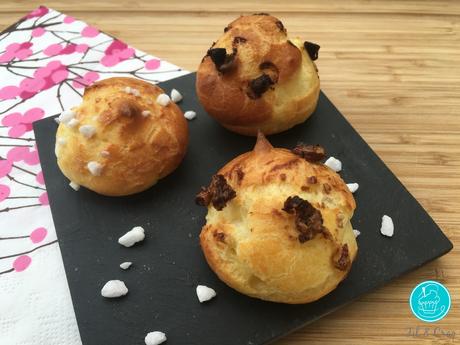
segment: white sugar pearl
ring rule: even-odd
[[[103,297],[110,298],[115,298],[123,296],[127,294],[128,293],[128,289],[123,281],[117,280],[110,280],[105,284],[101,290],[101,294]]]
[[[328,158],[324,164],[336,172],[340,172],[342,169],[342,165],[341,161],[332,156]]]
[[[183,98],[183,97],[179,91],[175,89],[172,89],[171,92],[171,97],[170,97],[173,102],[176,103],[180,102]]]
[[[124,262],[120,264],[120,268],[124,270],[127,270],[132,264],[132,262]]]
[[[124,92],[128,94],[131,94],[131,87],[127,86],[124,88]]]
[[[90,138],[95,134],[96,130],[96,129],[94,126],[90,125],[83,125],[79,127],[79,132],[86,138]]]
[[[162,106],[167,106],[170,102],[170,97],[166,94],[163,93],[163,94],[158,95],[157,99],[156,100],[157,103]]]
[[[132,87],[131,92],[134,96],[139,97],[140,95],[140,91],[137,89],[133,88]]]
[[[90,172],[93,176],[100,176],[102,172],[102,165],[99,163],[94,161],[90,161],[87,165],[87,167]]]
[[[359,184],[357,183],[350,183],[348,184],[347,185],[347,186],[351,193],[355,193],[358,189],[359,188]]]
[[[130,247],[134,245],[136,243],[142,241],[145,237],[145,233],[144,229],[140,226],[136,226],[121,237],[119,238],[118,243],[126,247]]]
[[[78,126],[79,122],[80,121],[74,118],[70,120],[67,124],[68,127],[73,128],[77,126]]]
[[[392,237],[394,233],[394,226],[392,218],[386,215],[383,215],[382,219],[382,223],[380,231],[382,235],[389,237]]]
[[[201,304],[202,302],[208,301],[216,296],[216,294],[215,290],[206,286],[202,285],[198,285],[196,288],[196,293],[198,298]]]
[[[71,110],[65,110],[67,111],[63,111],[58,118],[59,122],[66,124],[67,124],[76,116],[76,112],[75,112]]]
[[[71,181],[69,184],[70,187],[76,191],[78,191],[80,189],[80,185],[75,182]]]
[[[361,234],[359,230],[353,229],[353,231],[355,238],[357,237]]]
[[[110,152],[106,150],[104,150],[100,152],[100,156],[105,158],[110,156]]]
[[[184,117],[188,120],[193,120],[196,116],[196,112],[192,111],[187,111],[184,113]]]
[[[59,117],[55,117],[54,120],[57,124],[61,124],[60,123]]]
[[[56,141],[58,145],[62,145],[61,146],[66,144],[66,142],[67,142],[65,138],[60,138],[62,137],[56,139],[58,140]]]
[[[145,340],[145,344],[148,345],[158,345],[166,341],[167,339],[165,333],[158,331],[153,331],[155,332],[150,332],[146,335]]]
[[[141,113],[143,117],[147,117],[152,113],[148,110],[143,110],[145,111],[141,111],[143,112]]]

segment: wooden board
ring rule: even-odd
[[[460,64],[460,1],[292,1],[288,2],[272,1],[217,1],[210,4],[206,1],[77,1],[24,1],[2,0],[0,4],[0,27],[4,28],[33,7],[44,4],[82,19],[126,41],[133,46],[159,56],[193,71],[205,51],[227,23],[242,12],[269,11],[281,18],[289,32],[321,44],[320,58],[318,62],[323,90],[371,146],[425,208],[456,245],[449,255],[418,270],[363,298],[280,342],[279,345],[323,344],[393,344],[401,342],[413,344],[451,343],[450,338],[443,336],[408,336],[408,329],[426,325],[412,316],[407,303],[410,292],[417,282],[427,279],[436,279],[446,284],[451,291],[453,307],[445,319],[429,327],[433,332],[436,327],[460,333],[460,300],[460,118],[457,113],[460,106],[460,74],[457,69]]]

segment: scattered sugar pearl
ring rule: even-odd
[[[57,124],[61,124],[60,123],[59,117],[55,117],[54,120]]]
[[[55,148],[54,152],[56,157],[58,157],[59,151],[59,146],[57,142],[55,144]]]
[[[143,112],[141,113],[143,117],[147,117],[152,113],[148,110],[143,110],[145,111],[141,111]]]
[[[196,293],[198,298],[201,304],[202,303],[210,300],[216,296],[216,294],[215,290],[206,286],[202,285],[198,285],[196,288]]]
[[[75,182],[71,181],[69,184],[70,187],[76,191],[78,191],[80,189],[80,185]]]
[[[347,184],[347,186],[349,190],[351,193],[355,193],[358,189],[359,188],[359,184],[357,183],[351,183]]]
[[[342,165],[341,161],[332,156],[328,158],[324,164],[336,172],[340,172],[342,169]]]
[[[124,270],[127,270],[132,264],[132,262],[124,262],[120,264],[120,268]]]
[[[145,237],[145,233],[144,229],[140,226],[136,226],[121,237],[119,238],[118,243],[126,247],[130,247],[134,245],[136,243],[142,241]]]
[[[187,111],[184,113],[184,117],[188,120],[193,120],[196,116],[196,112],[192,111]]]
[[[95,135],[96,129],[94,126],[91,125],[83,125],[79,127],[79,132],[86,138],[90,138]]]
[[[100,156],[106,158],[110,156],[110,152],[106,150],[104,150],[100,152]]]
[[[382,219],[382,223],[380,231],[382,235],[389,237],[392,237],[394,233],[394,226],[392,218],[386,215],[383,215]]]
[[[355,238],[357,237],[361,234],[359,230],[353,229],[353,231]]]
[[[78,120],[74,118],[70,120],[67,124],[68,127],[72,128],[76,127],[79,123],[79,120]]]
[[[94,161],[90,161],[87,165],[87,167],[90,172],[93,176],[100,176],[102,172],[102,165],[99,163]]]
[[[127,86],[124,88],[124,92],[128,94],[131,94],[131,87]]]
[[[167,339],[165,333],[158,331],[153,331],[155,332],[150,332],[146,335],[145,340],[145,344],[148,345],[158,345],[166,341]]]
[[[132,88],[131,90],[131,94],[132,94],[137,97],[141,96],[140,95],[140,91],[138,89]]]
[[[167,106],[170,102],[170,97],[168,95],[163,93],[163,94],[158,95],[156,102],[162,106]]]
[[[63,138],[59,137],[58,139],[57,137],[57,144],[63,146],[61,145],[65,145],[67,141],[65,140],[67,139]]]
[[[171,91],[171,95],[170,97],[173,102],[176,103],[180,102],[183,98],[183,97],[179,91],[175,89],[172,89]]]
[[[66,110],[62,112],[58,118],[58,121],[61,123],[67,124],[76,116],[76,112],[75,112],[71,110]]]
[[[117,280],[110,280],[105,284],[101,290],[101,294],[103,297],[110,298],[115,298],[123,296],[127,294],[128,293],[128,289],[123,281]]]

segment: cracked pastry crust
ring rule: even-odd
[[[356,206],[352,194],[338,174],[317,160],[320,156],[313,155],[313,161],[309,161],[304,156],[285,149],[273,148],[264,136],[260,135],[253,151],[240,155],[228,163],[216,174],[224,187],[214,188],[212,183],[208,188],[203,188],[197,197],[200,204],[208,206],[208,212],[200,236],[200,243],[208,264],[224,283],[244,294],[269,301],[296,304],[312,302],[331,292],[346,277],[357,254],[357,245],[350,221]],[[216,208],[209,197],[203,198],[204,191],[219,199],[226,196],[224,206]],[[318,146],[310,146],[311,150],[318,152]],[[305,153],[307,146],[300,150]]]
[[[72,109],[76,114],[75,118],[80,122],[74,129],[63,123],[59,125],[56,136],[58,142],[65,142],[56,146],[57,162],[64,175],[72,181],[103,195],[114,196],[130,195],[145,190],[176,169],[185,155],[188,142],[188,123],[179,107],[171,101],[167,106],[160,106],[155,99],[165,91],[157,86],[137,79],[116,77],[99,81],[86,88],[80,105]],[[80,132],[78,128],[83,125],[93,126],[95,133],[91,138],[85,138]],[[87,162],[97,162],[102,168],[100,176],[94,176],[88,169]],[[135,93],[127,93],[125,88],[137,90]]]
[[[319,46],[312,43],[289,38],[281,21],[272,16],[263,13],[239,17],[226,27],[223,34],[210,48],[200,64],[197,72],[196,89],[200,101],[206,111],[225,127],[240,134],[255,136],[259,130],[267,135],[281,132],[305,121],[316,108],[320,87],[316,66],[313,61],[317,58]]]

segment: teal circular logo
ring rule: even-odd
[[[446,316],[451,306],[451,300],[450,295],[446,287],[440,283],[435,281],[426,281],[417,285],[412,292],[409,299],[409,303],[413,314],[419,319],[426,322],[435,322],[440,320]]]

